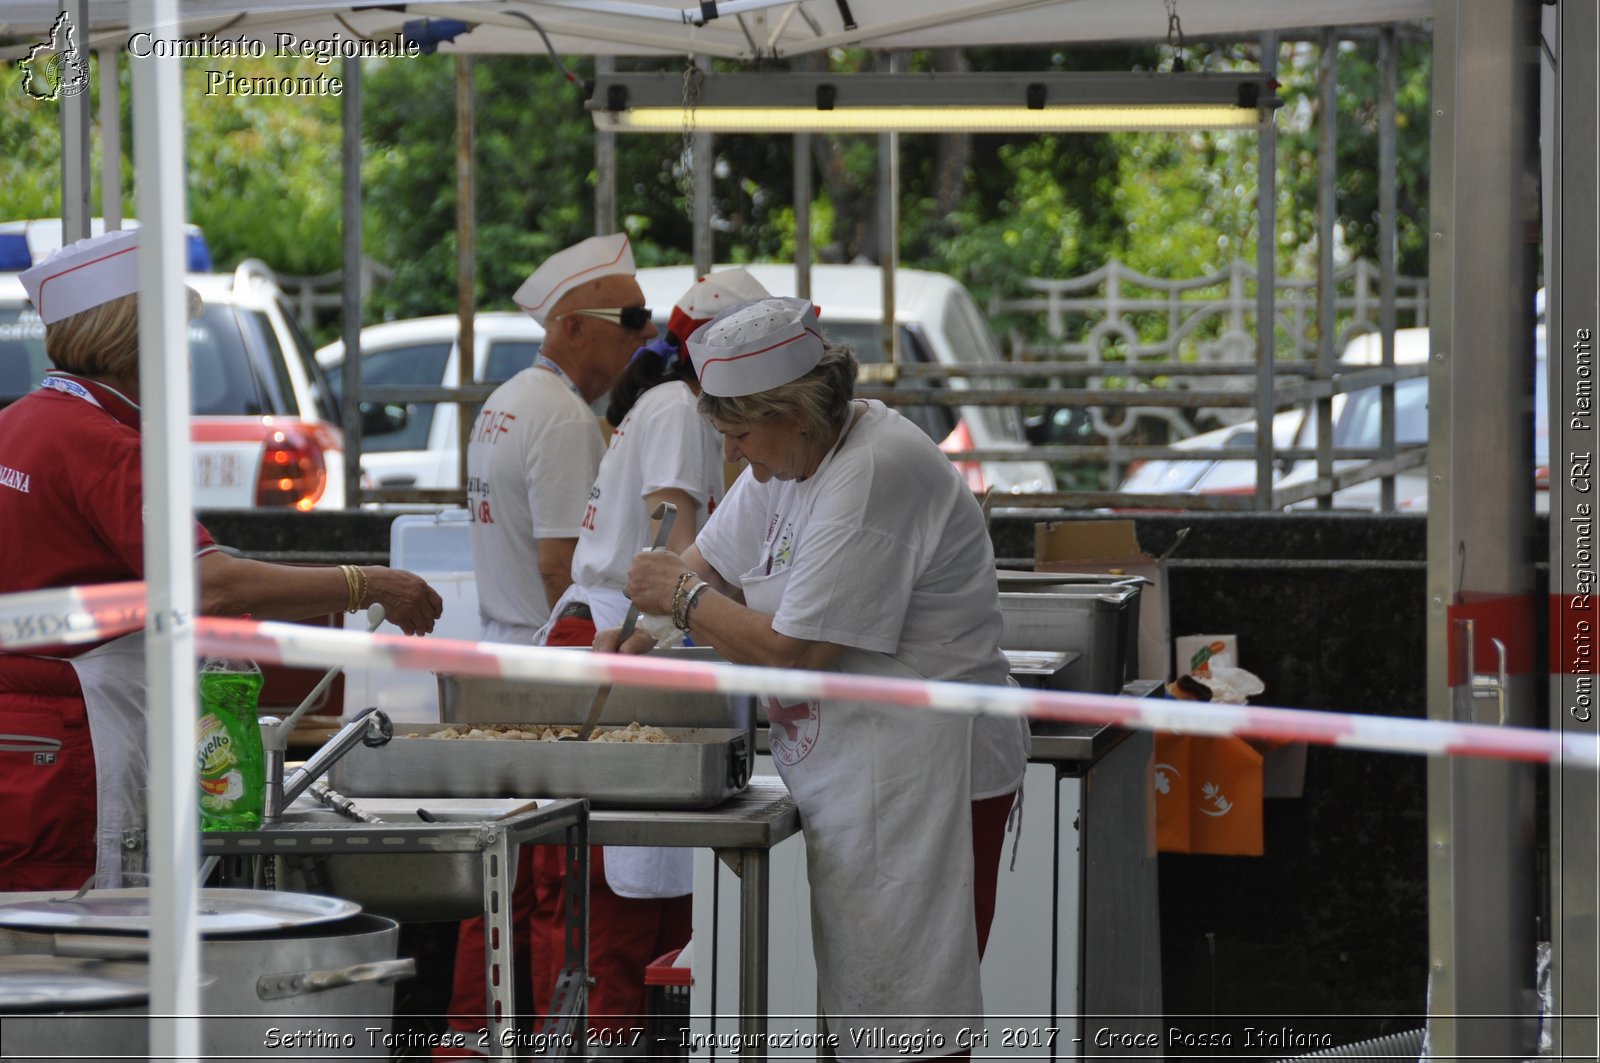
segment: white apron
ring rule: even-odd
[[[97,885],[102,888],[120,886],[124,855],[123,832],[143,828],[147,766],[146,676],[144,632],[125,635],[68,660],[78,677],[85,703],[95,760],[97,824],[95,828]]]
[[[814,950],[824,1008],[840,1059],[882,1059],[954,1052],[957,1030],[981,1027],[982,1003],[973,894],[970,767],[973,716],[837,700],[785,703],[767,699],[771,753],[801,815],[807,846]],[[747,605],[766,614],[776,614],[789,573],[751,572],[741,580]],[[920,679],[886,654],[849,649],[838,662],[841,672]],[[931,1031],[944,1037],[944,1046],[929,1053],[914,1050],[912,1039]]]

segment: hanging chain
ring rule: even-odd
[[[698,163],[694,150],[694,142],[696,123],[696,110],[703,78],[703,73],[692,54],[687,56],[682,85],[683,111],[681,158],[681,185],[687,214],[692,218],[693,210],[695,169]]]
[[[1168,17],[1167,28],[1167,45],[1173,49],[1173,71],[1182,72],[1186,69],[1183,56],[1184,40],[1180,17],[1177,11],[1177,0],[1164,0]]]

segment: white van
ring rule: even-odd
[[[373,409],[363,404],[362,466],[364,481],[374,486],[449,488],[459,486],[459,437],[456,405],[418,403]],[[906,361],[950,365],[1002,363],[993,335],[970,294],[954,279],[942,274],[907,269],[897,271],[896,303],[902,348]],[[438,385],[455,383],[457,319],[454,315],[394,321],[362,330],[362,385]],[[881,362],[881,274],[876,266],[814,266],[811,297],[821,310],[823,331],[850,344],[863,364]],[[1021,417],[1013,407],[899,407],[936,442],[947,443],[947,450],[1027,445]],[[543,341],[542,327],[523,313],[486,312],[475,315],[475,368],[478,382],[499,383],[532,363]],[[1042,461],[1009,461],[958,464],[976,491],[992,486],[997,494],[1054,491],[1053,469]],[[690,265],[641,269],[636,276],[660,328],[696,276]],[[785,264],[745,266],[766,289],[781,296],[795,291],[794,268]],[[336,391],[342,386],[343,345],[338,341],[319,350],[316,357]],[[977,386],[1007,387],[1010,381],[982,381]],[[952,380],[953,389],[970,386],[966,380]]]
[[[1251,421],[1191,437],[1174,444],[1179,449],[1211,450],[1236,447],[1251,453],[1248,459],[1209,458],[1150,461],[1133,468],[1119,489],[1128,493],[1254,494],[1257,468],[1253,459],[1257,427]],[[1333,446],[1377,450],[1381,436],[1381,387],[1372,387],[1333,396],[1332,410],[1334,421]],[[1428,378],[1421,375],[1395,383],[1395,440],[1398,447],[1428,442]],[[1536,330],[1535,421],[1536,509],[1548,512],[1548,425],[1545,327],[1541,321]],[[1316,416],[1300,408],[1277,413],[1274,422],[1275,449],[1315,447]],[[1406,470],[1394,477],[1396,509],[1409,511],[1427,510],[1427,470],[1425,465]],[[1341,365],[1352,369],[1382,365],[1381,334],[1369,331],[1350,341],[1340,359]],[[1428,361],[1429,329],[1407,328],[1395,332],[1395,365],[1416,365]],[[1334,508],[1376,511],[1381,504],[1381,480],[1373,478],[1334,493]],[[1305,460],[1274,470],[1274,488],[1287,488],[1311,482],[1318,476],[1316,461]],[[1362,464],[1361,460],[1335,461],[1335,472]],[[1289,508],[1312,508],[1318,503],[1313,499],[1292,504]]]
[[[900,268],[895,273],[895,316],[900,332],[901,356],[905,362],[953,366],[999,364],[1004,360],[986,320],[967,290],[950,275]],[[866,265],[814,265],[811,271],[811,300],[818,308],[824,333],[851,346],[863,366],[882,362],[882,275],[879,267]],[[1013,406],[896,406],[934,440],[951,450],[1028,446],[1021,415]],[[992,488],[996,494],[1055,491],[1056,483],[1052,467],[1044,461],[957,462],[975,491]],[[636,276],[648,303],[662,320],[695,279],[692,266],[643,268]],[[796,292],[796,274],[793,264],[756,264],[743,267],[774,296],[793,296]],[[953,390],[974,387],[1015,388],[1013,380],[968,380],[957,378],[947,382]]]
[[[361,466],[365,485],[381,487],[454,488],[459,486],[459,407],[452,403],[386,404],[380,408],[362,403]],[[458,318],[453,314],[376,324],[362,330],[362,385],[412,385],[436,387],[454,385],[458,372]],[[532,365],[544,339],[543,327],[522,312],[483,312],[474,316],[474,370],[478,382],[500,383]],[[336,395],[342,398],[344,347],[339,340],[318,350],[315,355]]]

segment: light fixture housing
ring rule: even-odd
[[[1202,129],[1255,129],[1267,122],[1280,104],[1274,80],[1260,74],[1170,73],[1155,72],[814,74],[810,73],[704,74],[686,97],[682,74],[648,72],[600,74],[587,104],[598,131],[624,133],[681,133],[686,129],[714,133],[872,133],[1184,131]]]

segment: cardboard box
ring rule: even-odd
[[[1187,528],[1180,532],[1171,549],[1158,558],[1143,551],[1138,542],[1134,522],[1130,520],[1046,521],[1035,526],[1035,570],[1043,572],[1071,572],[1138,576],[1148,580],[1140,595],[1137,664],[1133,673],[1138,677],[1166,681],[1174,678],[1172,642],[1169,617],[1166,562],[1187,533]]]

